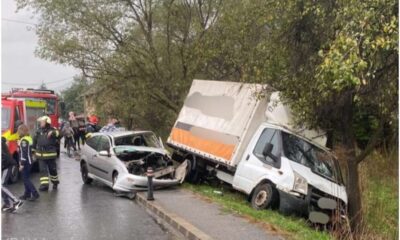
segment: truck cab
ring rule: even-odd
[[[18,162],[18,142],[19,137],[17,133],[17,129],[19,124],[23,122],[24,118],[23,101],[15,99],[8,98],[6,97],[2,97],[2,125],[1,123],[2,131],[2,137],[6,138],[9,150],[12,157]],[[15,165],[12,169],[12,173],[10,181],[13,182],[17,181],[18,177],[18,167]]]
[[[347,195],[337,160],[331,152],[325,147],[319,145],[281,126],[268,123],[263,123],[257,130],[244,153],[243,158],[239,163],[232,182],[233,187],[251,196],[251,201],[254,208],[263,208],[267,205],[279,200],[280,206],[290,208],[293,210],[302,210],[300,214],[308,214],[307,210],[310,211],[323,211],[317,202],[322,198],[332,199],[339,204],[336,207],[344,208],[347,204]],[[273,191],[268,191],[270,186]],[[269,185],[265,188],[258,186],[264,186]]]
[[[6,138],[9,151],[12,157],[18,162],[18,144],[19,136],[17,132],[18,126],[23,123],[27,125],[30,130],[30,134],[33,136],[38,128],[37,119],[45,114],[46,110],[47,103],[43,100],[29,99],[16,99],[11,97],[7,97],[3,96],[1,101],[2,105],[2,136]],[[17,181],[19,176],[19,171],[18,166],[13,166],[11,173],[10,182],[12,183]],[[32,169],[37,170],[38,168],[36,163]]]

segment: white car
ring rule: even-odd
[[[116,132],[95,133],[87,140],[81,152],[80,160],[80,164],[82,179],[85,184],[90,184],[93,180],[97,180],[111,187],[118,192],[131,192],[139,190],[146,190],[148,185],[147,170],[150,166],[154,171],[153,184],[154,188],[160,188],[178,185],[183,182],[186,174],[187,162],[183,163],[176,168],[173,164],[168,152],[164,147],[161,140],[151,131],[114,131]]]

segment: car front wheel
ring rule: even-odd
[[[90,178],[88,174],[89,174],[88,171],[86,163],[83,163],[81,166],[81,173],[82,179],[85,184],[90,184],[93,180],[94,179]]]
[[[115,185],[117,181],[118,177],[118,172],[114,172],[112,178],[112,187],[114,188]]]

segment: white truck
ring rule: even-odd
[[[316,211],[333,212],[333,208],[340,208],[343,212],[347,205],[347,195],[338,164],[334,155],[325,147],[326,137],[324,132],[297,127],[293,124],[290,109],[279,101],[279,92],[272,90],[266,85],[220,81],[198,80],[193,80],[189,93],[168,138],[167,143],[173,150],[173,159],[182,162],[188,159],[188,167],[187,180],[195,182],[201,175],[212,174],[221,180],[229,184],[234,188],[248,195],[252,206],[257,209],[276,206],[296,209],[305,214],[309,214]],[[337,203],[332,206],[331,201]]]

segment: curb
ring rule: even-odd
[[[187,239],[194,240],[212,240],[213,238],[208,235],[191,224],[176,214],[172,213],[158,205],[156,201],[148,201],[143,193],[137,193],[136,198],[136,202],[145,208],[150,211],[158,218],[173,229],[181,234]]]

